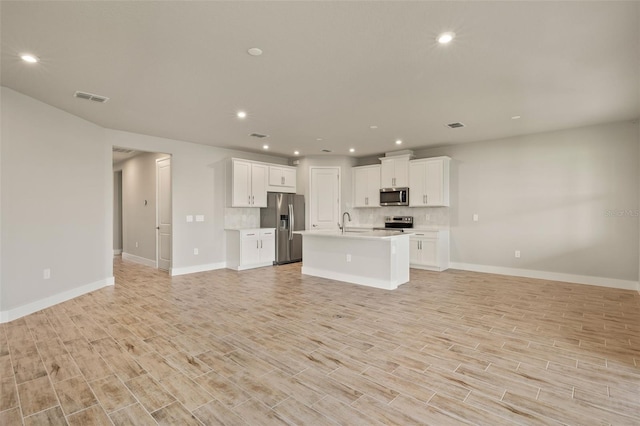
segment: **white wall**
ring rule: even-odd
[[[638,124],[623,122],[498,140],[458,145],[415,152],[418,158],[447,155],[453,158],[452,186],[450,214],[452,263],[484,265],[633,281],[638,281],[639,235],[638,218],[631,213],[638,210],[639,190]],[[521,259],[514,258],[514,250],[521,250]],[[479,213],[479,222],[472,222],[473,213]]]
[[[111,156],[111,148],[104,144],[104,129],[79,118],[6,88],[0,88],[2,124],[1,166],[2,234],[0,240],[2,259],[0,320],[5,321],[94,288],[98,288],[112,282],[111,188],[113,183]],[[46,268],[51,269],[51,278],[44,281],[42,272]]]

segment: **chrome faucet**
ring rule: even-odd
[[[351,222],[351,218],[350,213],[349,213],[345,211],[342,216],[342,225],[341,227],[339,223],[338,225],[342,232],[342,234],[344,234],[346,226],[345,225],[345,214],[347,217],[349,222]]]

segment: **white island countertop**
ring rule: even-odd
[[[343,233],[339,230],[309,230],[295,232],[303,236],[303,257],[302,274],[390,290],[396,289],[400,285],[409,281],[409,246],[411,233],[395,231],[379,230],[347,231]]]
[[[308,230],[306,231],[295,231],[294,234],[299,234],[304,236],[308,235],[341,238],[370,239],[390,239],[394,237],[412,235],[412,232],[405,232],[386,230],[348,230],[343,233],[341,230]]]

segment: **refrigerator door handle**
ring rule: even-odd
[[[289,212],[289,240],[293,240],[293,233],[295,222],[294,217],[293,204],[289,204],[288,206]]]

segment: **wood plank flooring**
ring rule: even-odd
[[[0,326],[0,425],[93,424],[267,425],[272,424],[342,425],[417,424],[509,424],[640,425],[640,295],[633,291],[458,271],[434,272],[411,270],[411,281],[392,292],[300,275],[300,263],[239,272],[222,270],[177,277],[116,258],[114,265],[117,285],[94,292]]]

